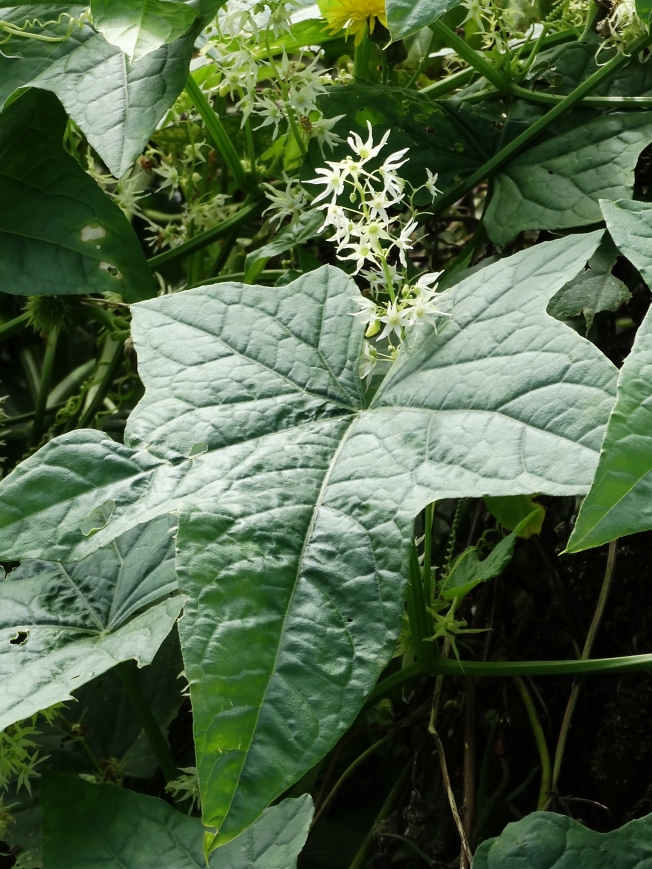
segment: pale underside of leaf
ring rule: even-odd
[[[328,751],[353,720],[391,654],[399,626],[414,515],[429,501],[445,497],[544,493],[573,495],[588,489],[615,389],[615,368],[594,346],[544,312],[550,296],[582,268],[597,247],[601,232],[544,244],[494,264],[457,285],[443,300],[453,314],[438,331],[421,332],[390,373],[370,407],[364,410],[357,371],[363,328],[354,318],[356,286],[340,270],[324,267],[275,292],[265,288],[230,285],[203,288],[134,306],[134,333],[147,394],[129,421],[125,447],[92,432],[75,432],[53,441],[0,484],[1,555],[49,550],[79,557],[137,522],[174,509],[180,512],[177,559],[180,589],[190,597],[180,628],[192,700],[205,823],[220,830],[218,844],[233,839],[279,795]],[[89,541],[77,530],[90,511],[109,499],[116,504],[109,523]],[[205,453],[187,459],[197,442],[206,445]]]
[[[161,47],[182,36],[192,23],[196,16],[196,10],[179,0],[92,0],[91,6],[94,24],[109,43],[118,47],[125,53],[131,62],[137,61]]]
[[[149,664],[179,615],[184,601],[182,596],[166,597],[178,590],[174,562],[174,545],[169,533],[170,519],[164,516],[147,526],[134,529],[78,564],[24,561],[0,587],[0,676],[3,687],[0,697],[0,730],[41,710],[71,698],[71,692],[122,661],[133,658],[142,666]]]

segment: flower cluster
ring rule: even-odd
[[[237,208],[226,195],[209,190],[214,152],[204,140],[183,146],[178,153],[163,151],[150,146],[135,167],[118,180],[99,172],[92,157],[88,159],[88,171],[105,192],[121,209],[128,219],[136,217],[145,222],[149,230],[148,240],[155,250],[177,246],[197,234],[228,218]],[[145,201],[150,196],[152,186],[178,200],[176,209],[168,214],[147,209]]]
[[[326,161],[326,168],[317,169],[318,177],[307,182],[324,188],[312,201],[325,214],[322,229],[332,229],[331,241],[336,244],[338,259],[354,262],[353,274],[360,274],[369,284],[369,294],[358,299],[361,309],[356,315],[366,326],[366,337],[388,342],[389,354],[382,355],[368,341],[364,344],[360,372],[361,378],[369,378],[379,358],[393,359],[404,338],[406,329],[428,323],[436,329],[437,317],[448,316],[435,305],[437,273],[424,274],[413,282],[407,278],[407,252],[412,249],[418,225],[412,203],[416,189],[407,202],[406,183],[397,171],[408,161],[406,148],[390,154],[380,164],[378,158],[390,138],[387,131],[375,145],[372,124],[368,121],[368,137],[365,141],[355,132],[346,140],[353,154],[339,161]],[[423,186],[433,200],[440,191],[436,188],[437,175],[427,170],[427,179]]]
[[[647,27],[639,16],[635,0],[616,0],[611,9],[610,13],[600,26],[600,31],[606,38],[605,43],[599,47],[603,49],[617,45],[626,46],[647,32]]]
[[[214,64],[217,72],[217,82],[209,84],[221,97],[228,96],[235,100],[235,107],[241,114],[243,127],[253,118],[259,122],[253,129],[271,128],[272,138],[293,135],[301,151],[309,139],[316,138],[321,148],[325,145],[332,148],[340,139],[332,130],[339,118],[325,118],[317,105],[317,98],[325,92],[325,85],[333,79],[320,69],[323,53],[320,48],[302,49],[298,59],[289,58],[283,46],[273,42],[281,33],[290,31],[292,4],[283,0],[264,0],[251,9],[232,0],[219,12],[214,25],[208,31],[209,38],[201,53]]]

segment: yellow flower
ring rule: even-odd
[[[387,24],[384,0],[319,0],[319,7],[333,34],[345,28],[347,36],[351,33],[355,34],[355,45],[360,45],[365,31],[365,25],[369,22],[369,31],[373,33],[376,17],[386,28]]]

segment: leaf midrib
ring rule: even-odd
[[[234,799],[239,787],[240,779],[244,770],[258,727],[258,722],[273,678],[277,670],[278,661],[286,630],[286,623],[293,604],[296,590],[302,571],[303,563],[308,545],[314,531],[318,516],[329,482],[338,459],[360,414],[354,415],[335,450],[326,470],[304,538],[297,562],[297,567],[292,588],[288,596],[288,602],[279,632],[279,638],[273,664],[270,669],[266,687],[262,696],[251,732],[251,738],[241,766],[236,784],[233,788],[230,801],[222,819],[222,827],[228,816]]]

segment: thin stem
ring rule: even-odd
[[[432,534],[435,504],[431,503],[426,506],[424,513],[424,541],[423,564],[423,588],[426,605],[432,604],[432,590],[431,586],[432,574]]]
[[[386,51],[382,48],[380,49],[381,59],[381,82],[384,86],[388,83],[389,79],[389,67],[387,61]]]
[[[78,424],[77,428],[84,428],[91,424],[105,399],[110,389],[122,359],[124,345],[123,341],[116,342],[111,339],[106,339],[114,345],[113,354],[108,360],[102,360],[98,365],[98,375],[100,371],[100,364],[103,362],[105,369],[99,381],[92,388],[94,392],[87,406],[84,410]]]
[[[433,99],[437,99],[446,95],[452,91],[462,87],[469,83],[475,74],[474,68],[468,68],[448,76],[442,80],[420,89],[420,94],[426,94]]]
[[[435,202],[429,216],[440,213],[452,205],[483,181],[497,172],[555,121],[588,95],[593,90],[609,78],[635,54],[652,42],[652,35],[646,33],[632,44],[628,56],[621,52],[599,69],[559,103],[501,150],[469,177]]]
[[[354,760],[345,770],[339,778],[319,808],[315,815],[311,824],[311,829],[314,827],[330,806],[341,787],[355,770],[362,764],[393,736],[393,733],[389,733],[373,744]]]
[[[223,241],[214,263],[210,270],[211,275],[217,277],[225,266],[236,241],[237,235],[237,231],[233,231],[225,237]]]
[[[507,90],[508,82],[501,73],[478,52],[474,49],[439,19],[429,25],[434,34],[446,45],[451,48],[465,61],[499,90]]]
[[[261,213],[265,205],[264,201],[260,200],[249,204],[245,202],[238,212],[216,226],[201,233],[184,243],[168,250],[149,259],[148,263],[153,270],[190,255],[195,252],[228,235]]]
[[[307,153],[307,149],[298,129],[292,107],[286,101],[286,108],[289,124],[294,137],[302,156],[305,157]]]
[[[409,89],[414,85],[423,71],[428,60],[430,54],[435,44],[437,37],[435,33],[433,33],[427,49],[420,61],[414,73],[405,87]],[[464,71],[465,74],[470,72],[469,79],[472,75],[472,70]],[[429,88],[425,88],[420,92],[427,92]],[[430,86],[431,90],[434,86]],[[452,78],[453,76],[448,77]]]
[[[142,693],[137,681],[130,662],[123,662],[118,664],[116,669],[131,703],[139,719],[155,753],[166,782],[170,781],[177,777],[178,772],[177,767],[167,742],[158,724],[151,711],[150,707]]]
[[[469,867],[473,862],[473,857],[463,824],[458,809],[452,789],[444,752],[442,742],[435,728],[430,731],[436,744],[441,768],[442,776],[449,801],[449,803],[460,838],[462,850]]]
[[[225,161],[237,185],[242,189],[246,189],[250,186],[243,169],[242,164],[229,136],[220,119],[191,75],[189,75],[185,86],[186,92],[202,118],[215,145]]]
[[[290,129],[299,149],[300,152],[304,158],[307,153],[306,147],[297,127],[294,112],[288,101],[288,89],[287,84],[283,76],[279,72],[270,46],[269,35],[269,28],[265,29],[265,42],[268,58],[276,79],[280,86],[282,91],[283,100],[286,110]]]
[[[51,390],[53,370],[59,335],[59,328],[54,326],[48,334],[36,405],[31,440],[32,445],[37,445],[40,441],[42,436],[48,396]]]
[[[463,803],[465,811],[463,821],[463,825],[468,843],[471,843],[474,818],[475,800],[475,765],[476,743],[475,710],[475,681],[473,677],[466,677],[464,692],[464,734],[463,757]],[[461,869],[471,869],[471,863],[469,862],[463,848],[460,861]]]
[[[18,425],[32,420],[35,416],[35,411],[31,411],[22,414],[9,417],[3,417],[1,421],[2,428],[3,427]],[[61,401],[55,404],[46,406],[46,415],[53,413],[65,406],[66,401]]]
[[[5,340],[23,331],[29,325],[29,315],[25,313],[0,326],[0,341]]]
[[[598,600],[581,655],[581,660],[588,660],[603,617],[611,586],[617,558],[617,541],[613,541],[609,545],[606,568]],[[553,769],[551,790],[553,794],[557,792],[560,774],[568,736],[579,694],[581,685],[579,679],[574,679],[561,727],[556,748]]]
[[[635,108],[647,108],[652,106],[652,97],[643,97],[613,96],[611,97],[586,97],[582,102],[588,106],[610,108],[628,107]],[[517,85],[511,85],[508,90],[510,94],[530,101],[554,105],[562,102],[566,98],[560,95],[547,94],[530,90]]]
[[[365,840],[350,864],[349,869],[362,869],[366,861],[368,853],[376,837],[376,827],[391,814],[404,786],[410,772],[412,765],[412,760],[404,768],[382,806]]]
[[[522,678],[514,676],[514,681],[526,709],[539,754],[541,766],[541,782],[537,805],[537,810],[542,811],[546,806],[551,786],[551,769],[550,756],[545,736],[535,707],[529,692]]]
[[[254,184],[258,184],[258,180],[256,166],[256,156],[250,120],[248,117],[245,123],[245,132],[251,167],[251,173]]]

